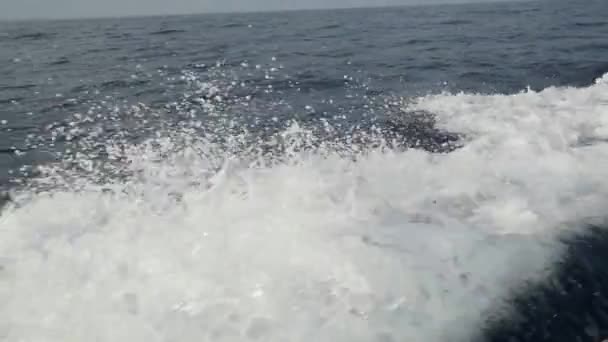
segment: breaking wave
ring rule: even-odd
[[[453,132],[459,146],[440,151],[410,144],[396,148],[379,129],[335,139],[295,122],[262,138],[241,128],[238,134],[202,128],[199,120],[162,128],[138,142],[105,127],[106,139],[99,141],[102,129],[84,116],[75,124],[51,128],[62,133],[69,150],[56,162],[42,167],[16,191],[0,216],[0,317],[0,336],[11,341],[317,341],[467,341],[477,337],[487,320],[511,311],[510,296],[526,285],[537,283],[554,270],[554,263],[564,250],[562,238],[581,233],[585,225],[604,222],[608,193],[605,171],[608,167],[608,76],[585,88],[553,88],[510,95],[441,94],[403,101],[402,116],[432,112],[435,132]],[[145,112],[148,120],[162,121],[142,105],[132,110],[133,123]],[[328,122],[320,131],[332,133],[335,128]]]

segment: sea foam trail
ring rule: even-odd
[[[61,184],[56,171],[40,177],[57,186],[38,193],[25,193],[0,218],[0,337],[8,341],[442,341],[467,341],[474,337],[487,317],[508,308],[508,295],[525,282],[539,280],[551,269],[551,262],[561,251],[558,237],[579,232],[582,222],[602,219],[608,196],[604,174],[608,163],[608,82],[600,81],[587,88],[555,88],[512,95],[436,95],[417,99],[415,108],[436,113],[440,127],[466,134],[465,146],[448,154],[434,154],[418,150],[370,150],[354,159],[329,149],[292,153],[273,163],[224,153],[195,138],[183,149],[169,138],[127,147],[120,159],[126,176],[100,183]]]

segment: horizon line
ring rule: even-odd
[[[453,1],[433,3],[419,3],[405,4],[383,5],[340,7],[304,8],[282,9],[248,10],[244,10],[230,11],[226,10],[202,12],[197,11],[189,12],[181,12],[150,14],[101,15],[90,15],[59,17],[47,17],[41,16],[10,18],[4,18],[0,17],[0,22],[8,23],[23,22],[69,21],[88,20],[134,19],[157,18],[213,15],[266,14],[325,11],[357,10],[374,9],[382,9],[416,7],[455,6],[477,4],[485,5],[489,4],[521,2],[537,2],[543,0],[492,0],[488,1],[478,0],[464,0],[460,1]]]

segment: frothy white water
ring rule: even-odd
[[[415,107],[437,113],[440,126],[468,135],[465,147],[448,154],[431,154],[420,150],[371,152],[354,160],[335,153],[296,153],[279,164],[249,163],[235,155],[219,154],[201,142],[175,152],[171,140],[165,140],[160,149],[142,143],[125,152],[131,176],[121,181],[84,187],[79,191],[57,189],[34,195],[2,213],[0,224],[0,340],[23,341],[465,341],[474,337],[489,314],[495,313],[510,291],[527,280],[539,279],[559,251],[558,235],[579,230],[581,222],[603,216],[608,194],[604,175],[608,162],[608,82],[601,81],[585,89],[555,88],[513,95],[442,95],[419,98]]]

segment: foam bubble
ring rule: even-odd
[[[599,83],[586,89],[555,88],[513,95],[437,95],[417,99],[415,108],[436,113],[441,127],[466,134],[465,146],[448,154],[434,154],[419,150],[371,149],[359,154],[347,146],[321,144],[312,149],[290,148],[272,160],[262,152],[235,153],[206,139],[181,133],[109,150],[110,162],[103,167],[85,155],[75,159],[81,166],[78,172],[50,168],[37,180],[37,193],[23,192],[0,217],[0,316],[5,317],[0,334],[8,340],[80,341],[85,340],[112,341],[467,341],[475,335],[487,316],[499,308],[512,289],[543,276],[560,250],[556,238],[577,226],[565,224],[602,214],[608,192],[602,174],[608,162],[608,146],[604,143],[608,112],[608,84]],[[296,148],[308,135],[294,126],[282,136],[292,138]]]

